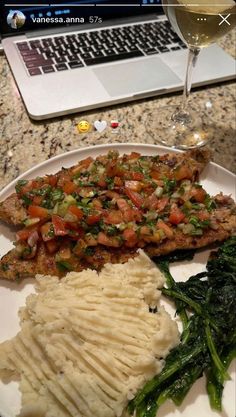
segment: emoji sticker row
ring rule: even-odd
[[[103,120],[95,120],[93,124],[90,123],[86,120],[81,120],[77,125],[77,129],[79,133],[87,133],[91,131],[93,126],[95,131],[99,132],[100,133],[104,131],[108,126],[108,125],[107,121]],[[111,120],[110,125],[111,129],[114,131],[118,131],[119,126],[120,124],[118,120]]]

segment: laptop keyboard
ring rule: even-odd
[[[78,68],[138,57],[159,54],[186,48],[186,45],[183,43],[172,29],[168,21],[159,21],[106,29],[101,29],[94,31],[40,39],[15,43],[20,53],[27,71],[30,76],[52,73],[59,71],[71,70]]]

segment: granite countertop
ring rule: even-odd
[[[26,111],[4,55],[0,59],[0,138],[1,142],[0,151],[0,190],[11,181],[26,170],[47,159],[59,154],[82,147],[115,142],[124,142],[156,144],[155,131],[147,134],[146,130],[148,121],[155,109],[159,109],[164,105],[175,104],[180,98],[180,94],[173,94],[163,97],[142,100],[130,103],[53,119],[46,121],[32,121]],[[196,106],[203,106],[206,101],[211,101],[213,105],[211,117],[214,131],[214,138],[209,145],[213,152],[213,161],[236,173],[236,146],[235,142],[236,136],[236,112],[235,101],[236,93],[235,84],[231,81],[212,86],[199,88],[193,91],[191,99]],[[109,123],[113,119],[119,119],[121,128],[117,134],[111,134],[111,128],[105,130],[101,133],[94,131],[84,134],[79,133],[77,129],[78,122],[84,119],[92,123],[97,119],[105,120]],[[220,43],[223,48],[235,58],[236,53],[235,46],[235,31],[231,31]]]

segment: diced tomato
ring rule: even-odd
[[[121,178],[117,176],[115,176],[114,179],[114,185],[118,187],[122,187],[123,186],[123,182]]]
[[[169,218],[169,222],[175,225],[179,224],[180,223],[185,219],[185,215],[184,214],[178,207],[175,207],[171,210]]]
[[[174,172],[174,178],[178,181],[185,179],[192,179],[193,175],[193,173],[191,169],[185,164],[180,164],[182,165],[178,166]]]
[[[141,220],[142,216],[140,212],[140,211],[135,208],[131,208],[125,199],[119,198],[117,201],[118,208],[119,208],[123,216],[123,220],[124,222],[139,221]]]
[[[202,221],[207,220],[210,218],[210,214],[206,211],[204,210],[202,210],[197,213],[197,217]]]
[[[85,232],[83,228],[82,227],[78,227],[78,223],[66,223],[66,228],[68,231],[68,236],[70,239],[71,240],[77,240],[82,238],[85,234]]]
[[[138,240],[136,232],[132,229],[130,228],[126,228],[123,233],[123,237],[125,241],[125,246],[129,247],[133,247],[137,244]]]
[[[54,229],[55,235],[56,236],[64,236],[68,234],[68,230],[67,232],[65,225],[66,226],[64,221],[60,216],[56,215],[52,215],[52,221]]]
[[[99,178],[98,183],[97,181],[98,186],[102,188],[106,188],[107,184],[106,182],[106,178],[105,175],[101,175]]]
[[[89,157],[79,162],[79,164],[72,169],[72,175],[74,175],[80,172],[85,168],[88,168],[91,163],[93,162],[93,158]]]
[[[73,214],[77,217],[78,220],[81,220],[83,216],[83,212],[80,208],[73,204],[74,205],[70,205],[68,209],[68,213],[69,212]]]
[[[169,202],[169,198],[168,197],[164,197],[159,199],[158,198],[157,206],[157,210],[159,211],[163,211],[165,207],[166,207]]]
[[[157,228],[163,230],[165,234],[168,238],[172,238],[174,234],[173,230],[165,223],[161,220],[159,220],[157,224]]]
[[[48,241],[54,239],[55,233],[54,235],[54,230],[52,222],[48,222],[44,224],[43,224],[40,229],[41,234],[43,241],[47,242]]]
[[[50,254],[57,252],[58,249],[60,244],[57,240],[53,239],[45,242],[47,250]]]
[[[94,214],[88,215],[86,221],[88,225],[92,225],[97,223],[101,220],[102,214],[103,213],[98,213]]]
[[[121,211],[117,210],[111,210],[105,214],[104,222],[107,224],[118,224],[123,222],[123,217]]]
[[[158,199],[156,195],[154,194],[156,193],[153,193],[147,197],[144,202],[144,207],[149,209],[151,210],[155,210],[157,207],[158,203]]]
[[[55,187],[57,183],[58,177],[57,179],[57,175],[49,175],[46,177],[48,182],[51,187]]]
[[[139,181],[143,180],[144,178],[144,174],[140,172],[131,172],[130,175],[132,179],[132,180]]]
[[[31,180],[29,183],[30,188],[31,186],[31,190],[33,189],[37,189],[41,188],[46,185],[47,187],[47,182],[45,178],[45,177],[41,178],[37,179],[39,180]]]
[[[120,198],[120,195],[116,192],[111,190],[107,190],[109,191],[106,191],[106,196],[110,198],[110,199],[114,199],[116,200]]]
[[[113,247],[120,247],[122,243],[120,239],[117,237],[112,236],[108,236],[104,233],[103,232],[99,232],[98,237],[98,243],[99,243],[106,246]]]
[[[87,157],[87,158],[81,161],[80,162],[79,164],[86,168],[88,168],[91,163],[93,162],[93,158],[91,157]]]
[[[123,178],[125,174],[125,169],[123,167],[116,164],[113,168],[113,173],[112,171],[113,176],[112,174],[113,177],[116,176],[120,178]]]
[[[199,187],[200,188],[196,187],[198,188],[195,187],[192,187],[192,188],[190,192],[190,196],[194,198],[198,203],[203,203],[206,197],[206,192],[203,188]]]
[[[37,205],[38,206],[42,203],[43,199],[43,197],[41,196],[35,195],[33,198],[33,205]]]
[[[115,176],[116,172],[116,161],[114,160],[112,160],[106,164],[106,176],[109,178],[113,178]]]
[[[17,242],[19,240],[24,240],[24,241],[28,240],[29,236],[34,232],[38,230],[38,226],[31,226],[33,227],[28,227],[18,231],[16,234],[16,238]]]
[[[150,227],[146,226],[142,226],[140,229],[140,238],[141,236],[144,240],[147,236],[148,237],[152,235],[152,231]]]
[[[47,209],[36,205],[30,205],[27,210],[29,215],[34,218],[37,217],[41,219],[43,218],[47,218],[49,215],[49,213]]]
[[[125,188],[125,192],[126,194],[133,203],[137,208],[141,208],[144,203],[144,200],[142,196],[138,193],[129,189],[130,188]]]
[[[157,170],[152,170],[150,173],[151,178],[155,180],[160,180],[163,175],[164,174],[159,173],[161,172]]]
[[[130,153],[130,155],[128,155],[128,159],[138,159],[141,155],[142,154],[133,151],[133,152]]]
[[[92,204],[94,208],[94,209],[98,210],[102,210],[103,208],[102,202],[98,199],[96,197],[94,200],[93,198]]]
[[[66,181],[62,186],[63,192],[67,194],[71,194],[76,190],[77,186],[73,181]]]

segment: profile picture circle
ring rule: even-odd
[[[16,10],[11,10],[8,15],[7,18],[7,22],[9,26],[13,29],[19,29],[24,25],[26,18],[24,14],[20,11]]]

